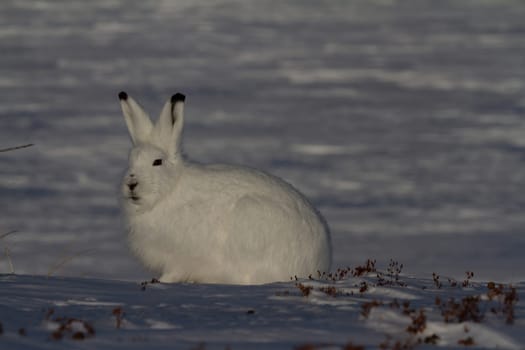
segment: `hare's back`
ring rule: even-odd
[[[248,167],[220,164],[206,165],[206,171],[210,176],[214,178],[215,187],[234,192],[242,196],[246,194],[255,194],[263,196],[271,196],[276,201],[286,202],[290,200],[294,201],[307,202],[306,198],[293,186],[279,177],[269,174],[260,170]]]

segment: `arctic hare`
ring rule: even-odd
[[[319,212],[293,187],[279,178],[251,168],[226,165],[203,165],[188,161],[182,154],[181,143],[184,120],[183,111],[185,96],[177,92],[164,106],[157,122],[154,126],[145,111],[124,92],[120,92],[119,99],[133,144],[129,158],[129,166],[122,183],[122,204],[129,231],[129,244],[133,253],[153,272],[159,274],[161,282],[176,282],[187,281],[205,283],[255,284],[288,280],[293,276],[305,277],[318,271],[328,271],[331,264],[331,241],[328,227]]]

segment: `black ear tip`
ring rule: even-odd
[[[127,100],[128,96],[126,92],[122,91],[118,94],[119,99],[122,100]]]
[[[171,98],[171,103],[175,103],[181,101],[179,102],[184,102],[186,97],[183,94],[179,93],[175,93]]]

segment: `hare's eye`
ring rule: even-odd
[[[163,162],[162,159],[158,159],[154,160],[154,161],[152,165],[154,166],[158,166],[162,165]]]

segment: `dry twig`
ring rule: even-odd
[[[15,150],[26,148],[33,146],[33,144],[27,144],[19,146],[18,146],[6,148],[4,149],[0,149],[0,152],[6,152],[10,151]]]

